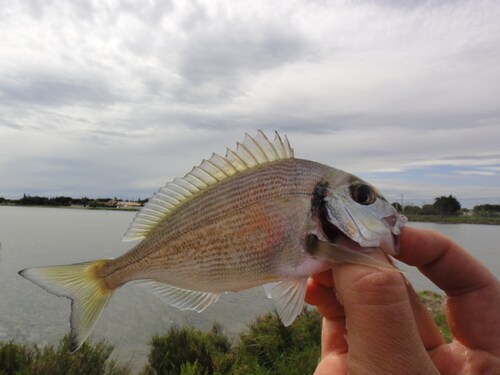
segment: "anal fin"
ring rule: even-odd
[[[216,293],[196,291],[174,287],[166,284],[151,280],[149,280],[138,283],[142,286],[146,287],[165,302],[170,305],[182,310],[193,310],[199,312],[201,312],[211,304],[217,301],[220,295],[221,294]]]

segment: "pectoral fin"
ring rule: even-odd
[[[300,278],[302,279],[287,280],[276,283],[264,285],[265,290],[268,297],[272,298],[277,312],[284,326],[290,326],[296,318],[301,313],[304,306],[304,299],[306,291],[307,278]]]
[[[381,261],[359,250],[354,250],[344,246],[319,240],[316,235],[310,233],[307,237],[306,250],[311,256],[329,261],[334,263],[341,264],[350,263],[355,264],[359,264],[371,267],[398,272],[402,272],[399,269],[387,263]]]

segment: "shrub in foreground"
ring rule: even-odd
[[[312,374],[317,365],[320,357],[321,315],[315,310],[306,309],[290,327],[284,327],[275,313],[265,314],[259,317],[230,346],[230,341],[218,325],[210,332],[206,333],[190,328],[173,328],[165,335],[156,337],[151,341],[152,348],[147,368],[143,374],[149,375],[286,375]],[[420,292],[420,299],[426,305],[447,342],[452,340],[444,311],[444,301],[442,295],[432,292]]]
[[[166,374],[170,375],[191,374],[213,374],[221,361],[220,358],[230,351],[231,344],[227,336],[222,333],[222,327],[218,324],[214,324],[210,332],[205,332],[189,327],[171,327],[165,336],[153,336],[151,343],[152,348],[149,357],[149,364],[143,374]]]
[[[216,323],[209,332],[205,332],[189,327],[172,327],[165,335],[152,337],[148,364],[140,375],[298,375],[313,373],[320,356],[321,318],[316,310],[306,309],[290,327],[284,327],[275,313],[269,313],[258,317],[236,340],[230,340],[223,332],[222,327]],[[132,374],[128,367],[118,365],[109,358],[113,349],[111,345],[104,342],[93,344],[85,343],[76,353],[69,353],[67,336],[56,347],[51,345],[43,347],[20,345],[12,342],[0,343],[0,375],[81,375],[127,375]],[[420,292],[419,296],[430,312],[447,342],[451,341],[451,336],[444,311],[444,303],[442,295],[432,292]]]
[[[305,310],[292,326],[284,327],[275,313],[269,313],[258,317],[250,326],[248,330],[240,335],[239,339],[232,344],[219,325],[215,325],[210,332],[206,333],[188,327],[181,328],[173,327],[165,336],[155,336],[151,343],[152,347],[149,357],[149,364],[142,374],[147,375],[220,375],[224,374],[241,375],[259,375],[282,374],[293,375],[312,373],[318,362],[320,353],[320,340],[321,320],[319,314],[314,310]]]
[[[75,354],[68,351],[68,336],[65,336],[60,342],[58,346],[48,345],[42,348],[32,345],[22,345],[11,342],[7,343],[0,343],[0,375],[26,375],[30,374],[35,375],[127,375],[131,373],[127,366],[118,365],[115,361],[108,359],[113,349],[111,345],[101,341],[93,345],[86,342]]]

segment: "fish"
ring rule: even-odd
[[[69,351],[75,352],[87,338],[100,314],[116,290],[130,281],[141,284],[172,306],[184,310],[202,311],[217,300],[222,293],[239,291],[260,285],[264,286],[267,296],[271,299],[284,326],[289,326],[302,311],[308,276],[332,268],[332,263],[354,263],[393,270],[392,266],[369,255],[378,248],[390,256],[398,253],[398,236],[407,219],[395,210],[374,186],[347,172],[313,161],[296,158],[287,137],[282,138],[276,131],[273,142],[260,130],[254,138],[247,134],[234,150],[228,148],[224,157],[215,153],[181,178],[175,178],[157,191],[137,214],[124,236],[123,241],[140,241],[126,253],[114,259],[102,259],[74,264],[28,268],[18,271],[20,275],[53,294],[69,298],[71,303]]]

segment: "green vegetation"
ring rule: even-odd
[[[149,363],[142,375],[157,375],[161,374],[176,375],[199,374],[231,374],[235,375],[254,374],[284,374],[295,375],[313,373],[319,359],[320,346],[321,319],[317,311],[308,309],[303,312],[291,327],[284,327],[276,314],[270,313],[261,316],[252,323],[247,331],[242,333],[233,343],[222,332],[221,326],[216,323],[208,334],[192,328],[171,328],[165,336],[154,336],[151,342],[152,347],[149,357]]]
[[[421,207],[410,204],[403,206],[398,202],[393,202],[392,205],[398,212],[402,212],[410,221],[419,222],[428,222],[458,224],[485,224],[500,225],[500,205],[494,205],[488,204],[475,206],[472,210],[462,208],[460,203],[453,195],[436,197],[434,204],[426,204]]]
[[[207,373],[212,374],[218,371],[221,367],[225,367],[225,359],[230,350],[231,346],[228,337],[222,333],[222,328],[219,324],[214,324],[211,331],[205,333],[190,327],[179,328],[175,327],[170,328],[167,334],[163,336],[153,336],[151,343],[152,348],[149,357],[149,364],[144,371],[144,374],[158,374]]]
[[[457,214],[461,208],[461,205],[457,199],[451,195],[447,196],[449,197],[443,196],[435,198],[435,203],[434,201],[433,208],[442,216],[448,216]]]
[[[321,318],[315,309],[306,309],[291,327],[284,327],[276,314],[270,313],[260,316],[236,339],[230,340],[219,324],[214,324],[210,331],[205,332],[189,327],[172,327],[165,335],[152,337],[148,363],[139,375],[278,375],[312,374],[317,365],[320,355]],[[30,374],[45,375],[61,375],[65,374],[76,375],[128,375],[133,374],[128,367],[119,365],[109,358],[113,348],[104,342],[99,342],[93,345],[86,343],[76,353],[70,354],[67,350],[67,336],[55,347],[50,345],[42,348],[11,343],[0,343],[0,375],[26,375]],[[443,297],[437,293],[425,291],[419,293],[420,298],[427,307],[436,322],[446,341],[450,343],[451,335],[445,318]]]
[[[114,209],[126,209],[124,210],[136,209],[143,205],[148,200],[143,200],[120,202],[120,200],[116,198],[102,198],[90,199],[86,197],[80,198],[74,198],[62,196],[55,197],[33,196],[24,194],[22,198],[18,199],[7,199],[0,196],[0,204],[7,205],[32,206],[59,207],[97,208]],[[120,203],[127,203],[124,205],[120,205]]]
[[[486,204],[482,205],[479,205],[474,207],[472,212],[476,215],[484,217],[493,217],[500,218],[500,205],[497,205]]]
[[[68,352],[68,336],[65,336],[56,347],[49,345],[42,348],[17,344],[12,342],[4,343],[0,343],[0,375],[64,375],[125,375],[131,373],[127,366],[118,365],[115,361],[109,359],[111,353],[113,349],[112,346],[103,342],[99,342],[93,345],[86,343],[75,353]]]
[[[474,216],[443,216],[433,215],[409,214],[405,214],[409,221],[418,222],[428,222],[450,224],[473,224],[496,225],[500,225],[500,217],[487,217],[472,215]]]
[[[426,306],[432,317],[436,323],[446,343],[450,343],[452,341],[452,337],[449,326],[447,322],[445,311],[445,302],[443,296],[437,293],[430,291],[419,291],[419,297],[422,303]]]
[[[403,207],[397,202],[392,203],[393,207],[399,212],[401,212],[406,215],[428,215],[451,216],[462,214],[466,213],[461,210],[461,204],[454,196],[450,195],[448,197],[444,196],[436,197],[434,203],[435,204],[426,204],[421,207],[413,205],[407,205]]]

